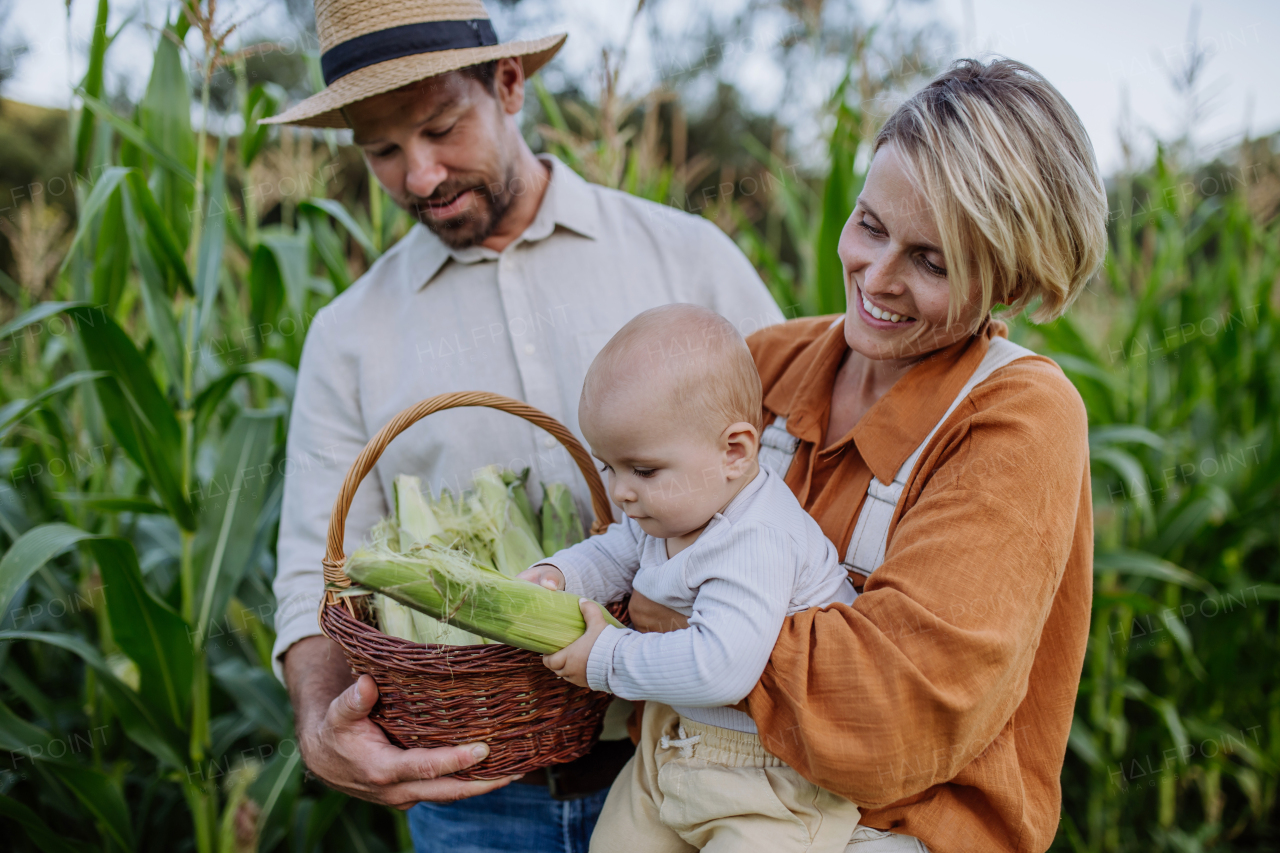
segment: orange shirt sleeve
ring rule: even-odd
[[[766,747],[811,780],[865,807],[883,807],[951,779],[993,742],[1027,693],[1028,676],[1068,559],[1080,559],[1077,526],[1089,509],[1087,422],[1081,398],[1055,364],[1028,358],[1003,369],[977,389],[950,420],[909,483],[884,564],[874,572],[856,603],[797,613],[785,622],[769,664],[746,703]]]

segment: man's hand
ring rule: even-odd
[[[420,802],[452,802],[503,787],[518,776],[488,781],[463,781],[448,775],[477,763],[489,753],[483,742],[452,747],[402,749],[391,744],[382,730],[367,716],[379,697],[375,681],[366,674],[353,684],[340,648],[325,636],[306,638],[291,647],[285,657],[285,673],[295,713],[299,744],[306,767],[327,785],[353,797],[405,810]]]
[[[594,602],[585,599],[580,601],[580,607],[586,623],[586,631],[582,636],[560,651],[548,656],[543,656],[542,662],[560,677],[580,687],[587,688],[586,669],[591,650],[599,636],[607,625],[599,606]]]
[[[563,590],[565,586],[565,579],[563,573],[553,565],[547,564],[536,564],[517,575],[516,578],[540,585],[550,590]]]
[[[633,590],[628,607],[632,627],[643,633],[656,632],[667,632],[689,628],[688,619],[683,614],[651,600],[638,591]]]

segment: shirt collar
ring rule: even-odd
[[[593,187],[552,154],[542,154],[539,159],[551,167],[550,179],[537,214],[524,233],[508,246],[508,250],[524,242],[537,242],[551,235],[559,225],[589,239],[597,239],[599,234],[599,211]],[[452,249],[418,222],[406,236],[406,267],[415,291],[425,287],[450,259],[460,263],[470,264],[499,258],[499,253],[482,246]]]
[[[704,531],[703,536],[711,530],[724,524],[733,524],[742,516],[751,497],[763,488],[768,478],[777,476],[766,467],[760,464],[757,475],[736,494],[720,512],[715,513]],[[700,536],[699,541],[704,537]]]
[[[898,469],[936,424],[986,354],[991,336],[1007,337],[1007,326],[1000,320],[991,320],[975,335],[929,355],[915,366],[875,403],[848,434],[837,439],[829,449],[819,448],[823,453],[843,453],[851,441],[877,479],[886,484],[892,481]],[[836,375],[847,350],[842,321],[824,331],[806,357],[798,358],[765,398],[766,409],[787,417],[786,431],[804,441],[820,445],[829,418],[831,395]]]

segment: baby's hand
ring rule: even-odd
[[[580,687],[589,688],[586,674],[587,664],[594,644],[607,625],[599,605],[584,598],[580,603],[586,626],[585,634],[566,647],[553,655],[543,656],[542,661],[546,667],[562,678]]]
[[[525,580],[552,590],[563,590],[565,586],[565,579],[563,573],[553,565],[547,564],[537,564],[517,575],[517,579]]]

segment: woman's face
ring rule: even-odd
[[[973,331],[981,306],[976,289],[953,323],[947,323],[951,287],[931,204],[911,179],[900,155],[891,143],[881,147],[873,159],[856,206],[841,235],[838,252],[845,270],[847,307],[844,335],[850,348],[872,360],[913,359],[961,340]]]

